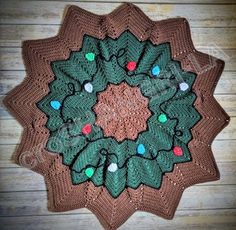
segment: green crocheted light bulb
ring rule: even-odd
[[[163,174],[172,171],[174,164],[186,162],[191,160],[188,144],[191,139],[191,129],[201,117],[193,105],[196,97],[192,89],[195,78],[195,74],[183,71],[179,63],[171,59],[171,52],[169,43],[154,45],[149,41],[139,42],[130,32],[126,31],[116,39],[107,38],[101,40],[88,36],[84,37],[82,48],[78,51],[71,52],[69,59],[54,61],[51,66],[56,78],[49,85],[50,92],[38,103],[38,108],[44,112],[48,118],[46,126],[50,131],[50,137],[47,144],[47,150],[61,155],[63,159],[63,164],[69,166],[73,184],[79,184],[90,180],[97,186],[105,186],[114,199],[119,196],[126,187],[135,188],[142,184],[158,189],[161,185]]]

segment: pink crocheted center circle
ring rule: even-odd
[[[138,87],[132,87],[124,82],[118,85],[110,84],[103,92],[99,93],[98,98],[98,102],[94,107],[94,111],[97,117],[96,120],[96,125],[100,126],[103,130],[104,136],[109,137],[114,137],[118,141],[123,141],[124,139],[128,139],[135,140],[140,132],[147,130],[147,120],[152,115],[148,107],[149,102],[148,98],[144,97]]]

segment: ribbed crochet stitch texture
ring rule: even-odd
[[[23,56],[25,63],[27,76],[23,82],[9,93],[4,102],[9,109],[24,127],[21,143],[14,158],[18,164],[28,167],[44,176],[48,192],[48,208],[52,211],[63,211],[86,207],[95,214],[105,229],[116,229],[121,225],[137,210],[147,211],[168,219],[172,219],[184,189],[194,184],[219,179],[219,173],[211,149],[211,144],[216,135],[228,124],[229,118],[213,97],[213,93],[224,66],[223,61],[197,51],[192,44],[188,22],[182,18],[164,20],[155,22],[149,19],[139,8],[132,4],[123,4],[110,14],[98,16],[73,5],[69,8],[58,35],[51,38],[23,42]]]

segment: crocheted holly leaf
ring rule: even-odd
[[[223,61],[197,51],[193,46],[187,21],[182,18],[153,22],[137,7],[131,4],[124,4],[109,14],[101,16],[93,14],[74,6],[69,8],[58,36],[46,39],[23,42],[23,57],[25,62],[27,77],[23,83],[10,92],[4,102],[24,127],[21,143],[14,158],[18,164],[28,167],[44,176],[48,191],[49,209],[53,211],[63,211],[85,207],[94,212],[105,229],[115,230],[122,224],[137,210],[147,211],[168,219],[172,218],[185,188],[193,184],[219,179],[219,173],[210,147],[214,137],[229,123],[229,118],[213,97],[214,90],[224,66]]]
[[[64,164],[70,167],[73,184],[79,184],[90,180],[97,186],[105,186],[115,199],[127,187],[136,189],[141,183],[154,188],[160,188],[163,174],[172,170],[174,164],[191,160],[188,144],[192,137],[190,130],[201,117],[193,105],[196,97],[191,88],[195,79],[195,74],[182,70],[178,62],[172,60],[169,43],[154,45],[149,41],[140,42],[127,30],[117,39],[106,38],[102,41],[87,35],[83,41],[82,48],[78,51],[71,53],[69,59],[55,61],[51,64],[56,79],[49,84],[50,92],[38,103],[38,107],[48,116],[46,126],[50,131],[50,136],[47,145],[47,150],[62,155]]]

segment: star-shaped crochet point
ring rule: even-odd
[[[132,4],[124,4],[109,14],[100,16],[90,13],[75,6],[69,7],[59,34],[52,38],[23,42],[23,56],[26,67],[27,76],[24,82],[13,90],[3,101],[24,127],[22,140],[15,157],[17,163],[28,167],[44,176],[48,191],[49,209],[53,211],[63,211],[86,207],[94,213],[106,229],[116,229],[122,224],[137,210],[147,211],[168,219],[172,218],[184,189],[193,184],[219,179],[219,173],[210,146],[215,136],[228,124],[229,118],[213,97],[213,92],[224,66],[223,61],[199,52],[194,48],[186,18],[171,19],[155,22],[151,20],[138,8]]]

